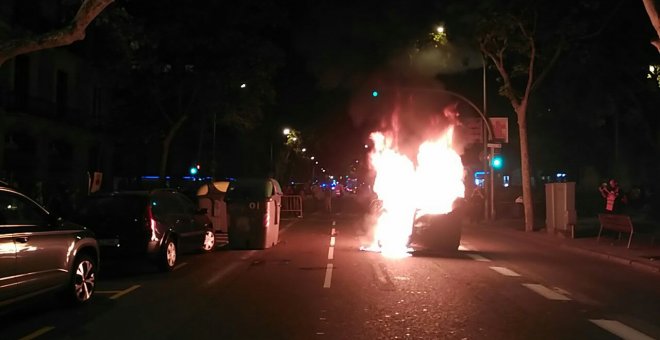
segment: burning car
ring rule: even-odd
[[[457,250],[460,244],[461,234],[461,226],[465,209],[465,205],[462,199],[457,199],[454,208],[451,212],[444,214],[428,214],[419,216],[415,215],[412,232],[408,242],[408,247],[415,251],[420,250],[429,250],[452,251]]]
[[[420,214],[421,210],[416,210],[412,223],[412,230],[407,240],[406,246],[407,252],[424,251],[456,251],[460,244],[462,224],[465,211],[466,205],[463,199],[457,199],[454,204],[452,211],[442,214]],[[384,213],[382,200],[373,200],[370,206],[370,213],[376,217]],[[379,241],[378,246],[382,246]]]

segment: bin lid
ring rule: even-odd
[[[203,196],[207,196],[220,195],[224,196],[228,188],[230,181],[216,181],[212,183],[206,183],[199,188],[196,195],[199,197]]]
[[[263,199],[271,197],[275,194],[281,193],[275,181],[275,180],[268,178],[243,178],[230,182],[225,198],[226,201],[233,200],[248,200]]]

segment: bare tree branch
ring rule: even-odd
[[[658,14],[657,10],[655,6],[654,0],[642,0],[647,13],[649,17],[653,27],[658,35],[656,38],[651,41],[651,44],[657,48],[660,53],[660,18]]]
[[[46,49],[68,45],[85,38],[85,31],[88,26],[113,0],[84,0],[72,21],[66,27],[35,36],[19,38],[0,43],[0,66],[9,60],[19,55]]]

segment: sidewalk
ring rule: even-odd
[[[478,225],[482,227],[495,228],[503,232],[512,233],[516,236],[525,237],[544,242],[553,243],[562,248],[589,256],[593,256],[660,274],[660,239],[656,236],[655,244],[651,244],[651,236],[647,234],[634,234],[630,249],[626,248],[628,238],[627,235],[622,235],[621,239],[617,239],[617,235],[613,233],[602,234],[599,243],[597,240],[598,228],[591,226],[578,226],[575,238],[558,234],[550,234],[546,229],[542,229],[529,232],[524,232],[524,221],[520,219],[502,219]]]

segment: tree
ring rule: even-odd
[[[197,130],[185,139],[180,138],[182,132],[188,132],[191,121],[210,126],[215,123],[242,132],[236,135],[242,138],[262,120],[263,107],[273,100],[274,93],[271,80],[280,63],[279,51],[264,33],[279,18],[269,2],[246,1],[239,4],[213,1],[198,1],[191,5],[182,7],[175,1],[158,1],[137,2],[126,6],[128,12],[141,26],[139,39],[132,42],[132,57],[129,63],[123,65],[126,79],[117,93],[122,102],[117,111],[126,114],[128,128],[136,132],[127,134],[136,143],[159,141],[161,152],[159,174],[162,179],[170,172],[168,165],[172,151],[178,147],[190,161],[200,161],[191,157],[200,153],[194,149],[202,147],[195,141],[202,140]],[[152,11],[156,4],[161,9],[156,12]]]
[[[575,40],[586,39],[598,35],[605,26],[604,22],[613,18],[614,9],[607,15],[599,14],[606,19],[595,20],[593,14],[605,10],[590,1],[579,1],[555,2],[549,4],[512,0],[504,3],[500,1],[483,1],[477,6],[456,5],[449,7],[448,16],[458,23],[463,25],[467,35],[475,37],[480,50],[497,72],[501,95],[508,99],[517,117],[520,146],[521,168],[526,231],[534,231],[534,217],[529,146],[528,139],[528,112],[533,93],[547,76],[562,54]],[[452,18],[454,13],[458,13],[457,19]],[[615,9],[622,4],[619,2]],[[594,23],[598,24],[595,30]]]
[[[655,5],[655,0],[642,0],[646,11],[653,27],[656,32],[657,36],[650,43],[657,48],[660,53],[660,17],[658,14],[657,9]]]
[[[27,32],[13,33],[17,36],[0,43],[0,66],[9,60],[19,55],[46,49],[69,45],[73,43],[84,39],[86,30],[89,25],[107,6],[111,4],[115,0],[84,0],[70,23],[64,27],[40,34],[25,33]]]

